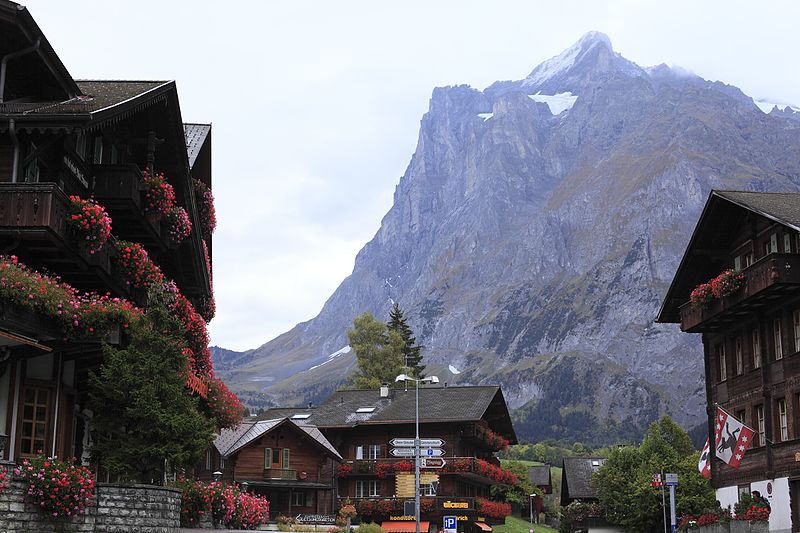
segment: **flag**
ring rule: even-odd
[[[728,414],[723,408],[717,407],[717,412],[715,426],[716,438],[715,436],[716,456],[725,463],[734,468],[738,468],[741,461],[752,442],[755,431]]]
[[[698,469],[703,477],[707,478],[710,477],[710,470],[711,464],[709,458],[710,447],[709,446],[709,439],[707,438],[700,457],[698,464]]]

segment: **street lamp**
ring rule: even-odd
[[[530,523],[532,526],[533,522],[533,500],[536,495],[534,494],[530,494]]]
[[[395,382],[405,381],[413,381],[415,385],[415,438],[414,443],[415,455],[415,533],[420,533],[420,449],[419,426],[419,383],[439,383],[439,378],[436,376],[429,376],[424,378],[416,379],[411,377],[406,374],[401,374],[396,377]]]

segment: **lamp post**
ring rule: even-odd
[[[530,510],[530,523],[532,526],[533,522],[533,499],[535,495],[534,494],[530,494],[529,502]]]
[[[419,425],[419,383],[439,383],[438,376],[430,376],[419,379],[413,378],[405,374],[401,374],[396,377],[395,382],[406,381],[413,381],[415,384],[415,437],[414,441],[415,473],[415,533],[420,533],[420,448]]]

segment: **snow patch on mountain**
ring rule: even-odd
[[[483,119],[484,122],[488,120],[493,117],[493,113],[478,113],[477,115],[478,117]]]
[[[537,102],[546,103],[554,116],[572,108],[578,97],[570,92],[566,92],[553,95],[544,95],[537,93],[528,97]]]
[[[776,106],[779,111],[784,111],[787,107],[795,113],[800,112],[800,108],[793,106],[784,104],[780,104],[769,102],[762,100],[757,100],[753,97],[753,101],[757,107],[758,106],[760,110],[766,114],[769,114]]]
[[[347,345],[339,350],[328,355],[325,361],[317,365],[313,366],[308,369],[310,371],[325,365],[329,363],[340,356],[349,353],[351,350],[351,345]]]

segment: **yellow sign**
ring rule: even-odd
[[[415,521],[415,516],[410,516],[404,515],[402,516],[391,516],[390,515],[389,520],[394,521]]]
[[[468,509],[469,507],[469,503],[467,502],[458,502],[446,501],[443,503],[443,507],[447,509]]]
[[[469,517],[465,515],[458,515],[457,517],[457,521],[468,521],[469,519]]]
[[[412,472],[398,472],[396,475],[396,480],[395,493],[398,498],[413,498],[415,491],[415,474]],[[439,480],[438,474],[425,473],[421,473],[420,478],[420,485],[428,485],[435,481]]]

